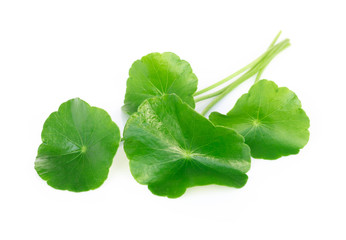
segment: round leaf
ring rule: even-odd
[[[42,134],[42,143],[39,147],[35,163],[35,168],[40,177],[48,183],[53,188],[77,192],[86,191],[97,188],[106,180],[111,164],[120,142],[120,133],[118,127],[111,119],[107,112],[99,108],[91,107],[85,102],[78,98],[67,101],[62,104],[57,112],[53,112],[44,123]]]
[[[145,100],[152,97],[159,96],[164,94],[175,93],[185,102],[194,108],[195,104],[192,94],[197,90],[197,78],[193,72],[189,63],[181,59],[173,53],[166,52],[164,53],[151,53],[134,62],[129,72],[129,77],[127,81],[127,86],[123,110],[129,114],[136,112],[139,105]]]
[[[133,176],[139,183],[148,185],[148,187],[154,194],[174,198],[181,196],[188,187],[215,184],[235,187],[239,188],[245,185],[247,178],[246,172],[250,169],[250,155],[249,148],[244,142],[244,138],[232,129],[221,127],[216,127],[207,119],[196,112],[175,95],[163,95],[165,96],[148,99],[139,107],[138,111],[131,116],[127,122],[124,132],[124,148],[127,156],[130,160],[130,168]]]
[[[286,156],[292,154],[296,154],[307,144],[309,137],[309,119],[301,107],[301,103],[295,93],[284,87],[279,88],[274,82],[266,80],[261,80],[252,86],[248,93],[243,95],[237,102],[232,110],[226,116],[214,111],[209,117],[212,122],[217,125],[233,128],[245,137],[245,142],[251,147],[251,154],[254,158],[271,159],[276,159],[282,156]]]

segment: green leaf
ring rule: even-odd
[[[250,169],[250,155],[249,148],[244,142],[244,138],[232,129],[221,127],[216,127],[207,119],[193,110],[176,95],[166,95],[149,99],[142,103],[137,112],[132,115],[127,122],[124,132],[124,146],[125,152],[130,161],[130,168],[133,176],[139,183],[148,185],[153,194],[175,198],[181,196],[189,187],[213,184],[229,186],[239,188],[245,185],[247,178],[246,172]]]
[[[64,190],[68,190],[76,192],[86,191],[97,188],[107,179],[108,172],[120,142],[120,133],[118,127],[111,119],[107,112],[99,108],[91,107],[85,102],[78,98],[67,101],[62,104],[57,112],[53,112],[44,123],[41,137],[43,142],[39,147],[35,163],[35,169],[41,178],[54,188]]]
[[[129,72],[129,77],[127,81],[127,86],[123,110],[129,114],[136,112],[139,105],[145,100],[149,98],[166,94],[175,93],[185,102],[194,108],[195,104],[193,97],[194,92],[197,90],[197,78],[193,72],[189,63],[181,59],[173,53],[167,52],[163,53],[151,53],[134,62]]]
[[[261,80],[252,86],[248,93],[243,95],[237,102],[232,110],[225,115],[215,112],[211,113],[209,117],[212,122],[217,125],[233,128],[245,137],[245,142],[251,147],[251,154],[254,158],[271,159],[276,159],[282,156],[286,156],[292,154],[296,154],[307,144],[309,137],[309,119],[301,107],[301,103],[295,93],[284,87],[279,88],[274,82],[266,80]]]

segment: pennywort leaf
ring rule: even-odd
[[[180,99],[176,94],[147,99],[140,106],[137,112],[132,115],[127,122],[124,131],[124,150],[130,162],[130,169],[133,176],[139,183],[147,185],[154,194],[174,198],[181,196],[189,187],[213,184],[229,186],[239,188],[245,185],[247,178],[246,172],[250,169],[250,153],[249,148],[244,142],[244,138],[235,131],[224,127],[215,127],[211,122],[195,111]]]
[[[151,53],[134,62],[129,72],[129,77],[127,81],[127,86],[123,110],[129,114],[136,112],[139,105],[145,100],[149,98],[166,94],[174,93],[180,97],[185,102],[189,105],[194,108],[195,104],[193,95],[197,88],[197,78],[193,72],[189,63],[179,58],[176,54],[168,52],[163,53]]]
[[[76,192],[86,191],[97,188],[106,180],[111,164],[120,142],[120,133],[117,126],[106,112],[100,108],[92,107],[77,97],[62,104],[57,112],[53,112],[45,122],[42,132],[42,143],[39,147],[35,163],[35,169],[41,178],[54,188],[64,190],[68,190]]]
[[[279,88],[274,82],[266,80],[260,80],[252,86],[249,92],[240,97],[232,110],[225,115],[215,112],[210,114],[209,119],[216,125],[229,127],[234,129],[245,137],[245,142],[251,147],[251,154],[253,158],[274,159],[292,154],[296,154],[307,144],[309,137],[309,119],[304,111],[301,107],[301,103],[295,93],[284,87]]]

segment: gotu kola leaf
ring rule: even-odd
[[[179,58],[176,54],[168,52],[163,53],[151,53],[134,62],[129,72],[129,77],[127,81],[127,86],[123,110],[129,114],[136,112],[138,107],[145,99],[166,94],[175,93],[185,102],[189,105],[194,108],[195,104],[192,94],[193,95],[197,88],[197,78],[193,72],[189,63]]]
[[[45,122],[42,132],[42,143],[39,147],[35,163],[35,168],[40,177],[44,180],[51,186],[57,189],[66,190],[77,192],[85,191],[97,188],[104,182],[108,175],[109,168],[119,145],[120,139],[120,133],[117,126],[106,112],[100,108],[92,107],[80,99],[76,98],[68,101],[62,104],[57,112],[53,112]]]
[[[301,107],[301,103],[295,93],[284,87],[279,88],[274,82],[266,80],[261,80],[253,85],[247,94],[240,97],[232,110],[225,115],[215,112],[211,113],[209,119],[216,125],[229,127],[234,129],[245,137],[245,142],[251,147],[251,154],[254,158],[271,159],[276,159],[282,156],[286,156],[292,154],[296,154],[307,144],[309,137],[309,119]]]
[[[136,113],[131,116],[127,122],[124,132],[124,146],[125,152],[130,162],[130,169],[133,176],[139,183],[148,185],[151,192],[157,195],[173,198],[181,196],[189,187],[213,184],[229,186],[239,188],[245,185],[247,178],[246,172],[250,169],[250,153],[249,148],[244,142],[244,138],[233,130],[225,127],[216,127],[209,121],[186,104],[174,94],[149,99],[143,102]]]

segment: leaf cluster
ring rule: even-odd
[[[134,62],[129,72],[123,110],[130,115],[123,132],[124,149],[129,162],[132,175],[141,184],[148,185],[149,190],[156,195],[174,198],[181,196],[189,187],[213,184],[241,188],[246,184],[248,177],[246,173],[250,170],[251,157],[271,160],[297,153],[307,144],[309,137],[309,119],[304,111],[296,94],[287,88],[277,86],[273,81],[259,80],[265,68],[276,55],[289,46],[289,39],[276,43],[279,33],[264,54],[251,63],[224,79],[208,87],[197,92],[197,78],[188,62],[182,60],[174,53],[151,53]],[[79,192],[97,188],[105,181],[121,139],[119,129],[104,110],[91,106],[77,97],[62,104],[57,112],[53,112],[45,122],[42,132],[42,143],[39,148],[35,163],[35,168],[41,178],[54,188]],[[239,85],[253,76],[257,76],[255,82],[248,92],[240,97],[233,108],[226,115],[216,112],[211,113],[208,120],[204,115],[217,103]],[[195,103],[213,98],[201,114],[195,111]],[[211,93],[204,94],[229,81],[235,77],[239,77],[223,88]]]

